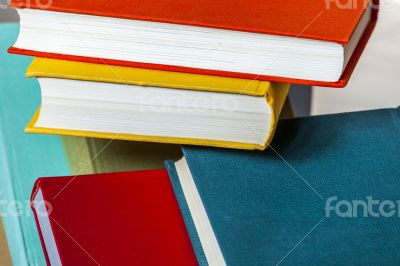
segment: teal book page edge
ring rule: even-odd
[[[202,266],[208,266],[208,263],[198,235],[195,226],[188,206],[179,180],[175,166],[175,161],[169,160],[165,162],[165,166],[167,170],[177,201],[181,211],[182,216],[185,222],[186,228],[189,234],[194,251],[199,265]]]
[[[383,109],[370,111],[283,120],[279,122],[276,134],[270,148],[264,151],[247,151],[183,146],[183,152],[226,262],[229,265],[343,265],[397,265],[400,260],[400,240],[400,178],[400,109]],[[382,204],[395,205],[394,213],[388,215],[387,205],[381,212]],[[372,205],[369,199],[380,202]],[[189,228],[189,234],[195,235]]]
[[[25,77],[25,72],[33,58],[24,56],[7,54],[7,50],[16,40],[19,30],[19,23],[0,24],[0,159],[0,188],[1,212],[12,259],[14,265],[45,265],[45,261],[34,219],[33,214],[29,206],[29,202],[34,182],[39,177],[69,175],[70,171],[63,151],[60,136],[29,135],[24,133],[24,128],[40,104],[40,87],[35,79],[29,79]]]

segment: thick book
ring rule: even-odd
[[[228,7],[224,1],[196,1],[192,0],[178,1],[153,0],[144,2],[136,0],[100,1],[88,3],[76,0],[69,1],[55,0],[48,5],[26,1],[13,0],[10,5],[17,9],[21,19],[21,29],[20,36],[9,52],[38,56],[81,61],[193,73],[325,86],[342,87],[346,85],[363,51],[376,23],[378,8],[378,1],[373,2],[360,0],[353,1],[347,5],[333,1],[306,0],[270,1],[251,0],[247,1],[236,0],[230,1]]]
[[[184,158],[177,162],[169,161],[166,165],[200,265],[255,265],[259,264],[288,265],[316,265],[325,264],[342,265],[395,265],[400,259],[398,236],[400,232],[399,205],[400,177],[400,108],[281,120],[279,124],[276,137],[268,150],[261,152],[252,152],[222,149],[194,147],[183,147]]]
[[[166,170],[153,170],[149,171],[125,172],[120,173],[74,176],[68,177],[42,178],[38,179],[34,187],[31,200],[43,248],[48,265],[126,265],[130,263],[137,265],[197,265],[196,258],[168,176]]]
[[[38,79],[42,94],[42,104],[27,127],[26,132],[30,133],[55,134],[164,143],[183,144],[224,147],[242,149],[265,149],[272,140],[277,122],[289,90],[289,84],[263,81],[161,71],[67,61],[41,58],[34,61],[27,71],[27,75]]]

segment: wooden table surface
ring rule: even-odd
[[[6,240],[5,235],[1,218],[0,219],[0,265],[5,266],[10,266],[12,265],[10,256],[8,250],[8,248]]]

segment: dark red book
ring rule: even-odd
[[[376,23],[379,0],[332,1],[316,0],[250,0],[246,1],[238,0],[225,1],[217,0],[183,0],[179,1],[163,0],[117,0],[111,1],[53,0],[48,6],[39,1],[13,0],[11,6],[16,7],[21,19],[21,35],[9,52],[44,57],[173,71],[303,84],[342,87],[346,85],[364,49]]]
[[[166,170],[147,171],[89,175],[69,177],[41,178],[37,180],[32,195],[32,206],[46,259],[49,265],[171,265],[197,265],[196,258]]]

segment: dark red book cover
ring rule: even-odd
[[[62,265],[197,265],[197,261],[166,170],[149,171],[131,172],[107,174],[87,175],[72,177],[41,178],[37,180],[32,195],[32,201],[40,189],[43,196],[43,200],[47,202],[47,213]],[[49,264],[49,260],[38,220],[38,215],[33,208],[46,259]]]
[[[224,29],[259,33],[329,41],[344,44],[348,43],[362,16],[368,1],[361,0],[345,1],[323,0],[270,0],[266,1],[258,0],[232,0],[228,2],[220,0],[205,0],[201,1],[189,0],[174,1],[170,0],[118,0],[110,1],[52,0],[50,5],[45,5],[39,1],[13,0],[10,5],[19,8],[31,8],[103,16],[189,25]],[[346,85],[363,51],[375,25],[378,11],[379,0],[374,0],[374,15],[355,51],[342,76],[338,82],[324,82],[294,79],[260,75],[174,66],[161,65],[138,62],[133,62],[58,54],[52,54],[15,48],[10,48],[9,52],[28,55],[89,62],[155,69],[162,70],[243,78],[311,85],[318,85],[336,87],[342,87]]]

